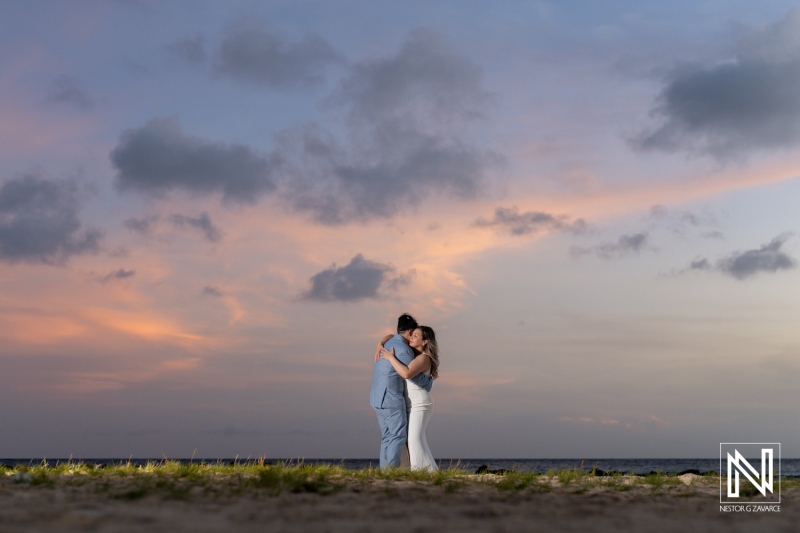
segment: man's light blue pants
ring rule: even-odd
[[[405,406],[398,408],[376,408],[374,407],[382,433],[380,455],[380,467],[394,466],[399,467],[401,462],[401,455],[405,444],[407,440],[408,428],[408,418]]]

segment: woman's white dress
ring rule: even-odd
[[[406,380],[408,395],[406,399],[408,414],[408,444],[410,469],[427,469],[433,471],[439,470],[437,466],[427,443],[426,434],[426,428],[434,410],[433,401],[429,391],[419,387],[410,380]],[[425,375],[430,376],[430,371],[426,371]]]

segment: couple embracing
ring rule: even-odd
[[[425,429],[433,413],[433,403],[430,392],[434,380],[438,375],[439,358],[438,347],[434,332],[430,327],[418,325],[415,319],[406,313],[398,318],[397,334],[384,337],[376,348],[374,370],[369,402],[376,412],[381,431],[380,467],[397,466],[409,466],[413,469],[438,470],[427,444]]]

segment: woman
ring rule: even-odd
[[[407,367],[395,357],[394,350],[385,350],[382,345],[392,336],[387,336],[379,343],[376,355],[388,360],[399,375],[407,380],[408,401],[410,400],[408,424],[408,448],[410,459],[410,468],[415,469],[427,469],[433,471],[438,470],[437,466],[428,446],[425,433],[427,425],[433,413],[433,401],[429,392],[409,380],[422,372],[434,379],[438,377],[439,356],[437,343],[433,329],[426,326],[420,326],[413,331],[408,345],[418,354]]]

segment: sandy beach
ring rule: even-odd
[[[642,478],[631,477],[611,483],[605,478],[588,478],[564,486],[555,478],[541,477],[535,485],[504,490],[496,485],[503,477],[494,475],[469,475],[442,483],[396,479],[341,479],[331,491],[326,486],[287,489],[249,487],[243,490],[240,481],[225,475],[201,482],[183,479],[174,482],[136,476],[52,476],[43,481],[17,474],[0,477],[0,530],[7,533],[38,532],[201,532],[224,531],[348,532],[359,531],[404,532],[415,531],[608,531],[695,532],[796,531],[800,528],[800,487],[792,485],[783,490],[780,512],[736,513],[720,511],[718,486],[713,480],[688,476],[663,484],[648,483]]]

